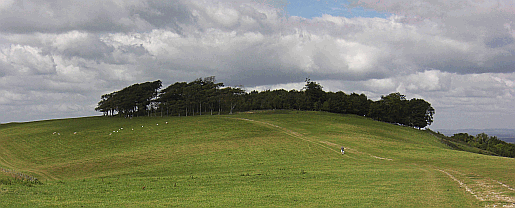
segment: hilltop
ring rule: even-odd
[[[426,131],[376,121],[361,116],[305,111],[257,111],[230,115],[166,117],[135,117],[131,119],[116,117],[92,117],[0,125],[0,167],[35,177],[40,183],[16,181],[6,173],[0,174],[0,207],[80,207],[130,207],[153,206],[217,207],[296,206],[314,207],[320,206],[371,207],[477,207],[509,205],[515,204],[515,161],[510,158],[496,157],[452,150]],[[343,146],[347,152],[341,156],[339,149]]]

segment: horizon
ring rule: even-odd
[[[494,136],[503,141],[509,143],[515,144],[515,129],[502,128],[484,129],[433,129],[428,126],[428,128],[432,130],[443,134],[449,137],[455,134],[460,133],[466,133],[470,135],[475,136],[478,134],[483,133],[487,134],[489,136]],[[41,120],[14,122],[0,123],[0,125],[17,124],[36,122],[48,121],[68,119],[86,118],[95,117],[101,117],[104,115],[94,115],[90,116],[75,117],[61,118],[52,118]],[[512,132],[510,134],[500,133],[496,130],[508,130]]]

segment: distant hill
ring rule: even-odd
[[[451,136],[457,133],[467,133],[470,135],[476,135],[481,133],[485,133],[490,136],[495,136],[501,140],[511,143],[515,143],[515,129],[438,129],[434,131],[437,131],[447,136]]]

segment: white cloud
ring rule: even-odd
[[[395,91],[398,86],[398,85],[394,79],[392,78],[388,78],[384,79],[372,79],[364,82],[364,86],[370,91],[383,92],[391,92]]]
[[[0,110],[20,113],[11,106],[23,105],[21,109],[36,118],[58,115],[62,112],[85,115],[95,114],[93,109],[101,94],[121,89],[133,83],[160,79],[166,84],[214,75],[228,86],[242,84],[248,89],[302,89],[306,76],[322,84],[325,90],[364,93],[372,99],[397,91],[412,97],[427,99],[437,107],[437,116],[441,111],[454,116],[453,111],[468,112],[462,114],[470,117],[482,111],[496,115],[500,112],[513,112],[515,59],[514,5],[508,1],[410,1],[404,0],[360,1],[362,7],[395,13],[390,18],[349,18],[325,15],[311,19],[284,16],[283,3],[251,0],[237,1],[198,0],[158,1],[149,0],[65,1],[43,0],[33,1],[1,1],[0,6],[0,70]],[[16,119],[14,114],[0,118],[4,121]]]
[[[96,76],[96,73],[92,71],[83,70],[80,66],[78,66],[72,61],[64,59],[61,57],[56,57],[55,59],[56,65],[57,77],[61,80],[66,80],[66,82],[73,83],[82,83],[87,82],[92,83]]]
[[[259,92],[269,90],[274,90],[283,89],[287,91],[293,90],[297,90],[298,91],[303,90],[304,87],[306,83],[304,82],[298,82],[296,83],[281,84],[273,85],[269,85],[257,86],[243,89],[246,90],[246,92],[258,91]]]
[[[442,72],[435,70],[428,70],[430,71],[419,72],[409,75],[405,77],[401,77],[400,80],[406,91],[413,92],[418,92],[425,91],[423,92],[440,91],[445,91],[449,89],[452,81],[451,77],[452,75],[448,73]]]
[[[50,74],[55,73],[55,66],[52,55],[43,55],[41,49],[25,45],[11,45],[10,47],[0,50],[0,60],[3,60],[4,64],[4,67],[6,67],[4,73],[18,75],[46,74]],[[11,65],[9,66],[5,66],[6,65]]]
[[[0,11],[8,9],[15,1],[13,0],[2,0],[4,1],[0,1]]]
[[[22,100],[23,96],[22,94],[16,94],[12,92],[5,90],[1,90],[0,93],[0,105],[7,105],[13,102],[13,101],[17,101]]]
[[[206,12],[209,18],[224,26],[225,27],[231,27],[238,23],[238,21],[240,17],[240,13],[234,9],[230,8],[223,7],[220,2],[217,6],[211,6],[206,8]]]

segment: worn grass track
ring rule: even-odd
[[[486,156],[450,150],[429,134],[423,131],[373,121],[362,117],[315,112],[279,111],[265,111],[221,116],[171,117],[146,117],[130,119],[97,117],[34,122],[30,123],[0,125],[0,166],[38,177],[44,184],[34,185],[18,182],[8,183],[9,175],[0,174],[0,207],[76,207],[80,206],[95,207],[166,207],[173,206],[196,207],[249,207],[264,206],[289,207],[293,206],[310,207],[344,206],[349,207],[489,207],[513,204],[515,180],[514,159]],[[346,148],[345,156],[338,153],[341,146]]]

